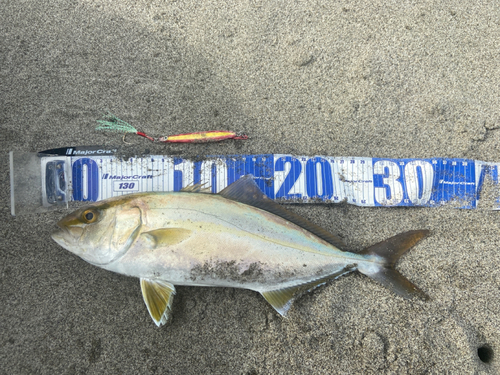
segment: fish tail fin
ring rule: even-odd
[[[419,289],[394,268],[394,265],[403,254],[417,244],[418,242],[429,234],[429,230],[414,230],[399,234],[386,240],[371,246],[362,251],[361,254],[378,258],[374,263],[381,266],[367,265],[359,265],[357,270],[383,285],[397,294],[408,299],[418,297],[425,299],[429,298],[426,294]]]

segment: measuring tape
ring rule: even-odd
[[[78,147],[49,150],[39,154],[42,198],[42,205],[48,208],[72,201],[97,201],[116,196],[139,192],[178,191],[187,186],[200,183],[217,193],[244,175],[251,174],[260,188],[269,198],[286,203],[339,203],[343,202],[366,207],[424,206],[433,207],[446,205],[458,208],[473,209],[479,206],[496,210],[500,209],[499,172],[500,164],[466,159],[431,158],[427,159],[406,159],[316,156],[311,157],[276,154],[242,155],[208,157],[196,160],[173,156],[153,155],[124,160],[114,154],[115,150],[96,147]]]

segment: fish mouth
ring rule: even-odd
[[[64,248],[66,248],[67,247],[66,242],[64,238],[63,233],[63,232],[59,230],[57,231],[56,231],[51,234],[51,238],[58,244]]]
[[[55,231],[51,234],[51,238],[62,247],[67,249],[69,244],[68,241],[71,237],[68,230],[64,229],[65,228],[60,228]]]
[[[61,246],[66,249],[69,249],[69,246],[75,244],[82,235],[83,229],[76,227],[69,227],[64,225],[60,222],[56,224],[59,228],[54,231],[51,235],[52,239]]]

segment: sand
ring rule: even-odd
[[[94,132],[95,122],[106,109],[140,129],[157,136],[223,128],[250,134],[251,140],[199,145],[154,145],[143,139],[127,138],[139,148],[149,148],[152,153],[196,155],[278,153],[301,155],[359,156],[406,158],[457,157],[500,162],[500,9],[495,2],[425,1],[320,1],[314,2],[216,1],[43,0],[2,2],[0,16],[0,175],[1,291],[0,368],[1,374],[298,374],[409,373],[491,374],[500,373],[500,213],[487,210],[460,210],[449,208],[362,208],[346,205],[294,206],[290,208],[345,239],[350,250],[358,250],[395,234],[412,229],[430,229],[433,233],[400,261],[397,268],[431,297],[429,302],[404,300],[361,274],[350,274],[298,299],[286,320],[281,318],[257,293],[238,289],[178,287],[171,323],[159,329],[153,324],[142,301],[138,280],[96,268],[59,247],[49,236],[64,211],[11,217],[9,203],[8,150],[31,152],[72,145],[121,144],[121,136]]]

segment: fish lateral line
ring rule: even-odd
[[[258,238],[264,241],[276,244],[276,245],[302,251],[304,251],[321,255],[339,259],[346,258],[348,253],[352,255],[353,259],[360,260],[360,254],[353,252],[341,250],[326,242],[323,244],[317,244],[326,248],[324,251],[313,248],[313,246],[303,246],[301,247],[295,246],[290,242],[281,242],[272,238],[259,233],[253,233],[236,224],[226,220],[222,217],[195,209],[182,208],[182,210],[195,212],[212,217],[233,227],[247,234],[252,237]],[[297,225],[301,229],[305,231],[312,236],[319,240],[324,241],[323,239],[316,236],[316,235]],[[151,210],[171,210],[175,211],[179,209],[176,208],[169,208],[165,209],[159,208],[155,208]],[[371,257],[364,257],[367,261],[371,261]],[[213,223],[210,224],[224,228],[223,226]],[[197,225],[192,222],[195,227]],[[336,254],[337,251],[341,254]],[[267,211],[261,210],[267,213]],[[196,223],[202,223],[201,221]],[[297,224],[291,223],[295,225]]]

